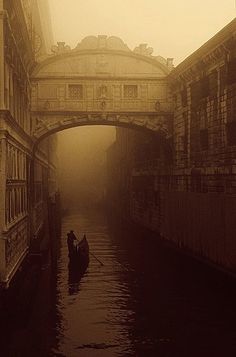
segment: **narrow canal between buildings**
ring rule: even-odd
[[[164,246],[143,232],[138,232],[121,225],[110,224],[104,213],[85,213],[75,212],[64,218],[62,226],[62,239],[58,263],[55,338],[51,351],[51,356],[80,357],[111,357],[115,356],[130,357],[199,356],[236,356],[236,325],[235,292],[223,281],[219,281],[210,270]],[[91,254],[88,270],[79,282],[68,274],[68,254],[65,236],[71,228],[80,236],[86,233],[92,253],[105,265],[102,266]]]
[[[42,276],[29,319],[18,326],[10,327],[4,338],[8,345],[11,357],[134,357],[232,357],[236,355],[236,303],[235,281],[226,279],[205,266],[168,247],[149,233],[109,221],[104,212],[77,212],[68,214],[63,218],[61,240],[58,255],[58,269],[56,279],[49,279],[50,265],[45,263],[42,270]],[[80,238],[86,233],[91,252],[89,267],[80,281],[68,272],[68,257],[66,233],[73,228]],[[94,254],[104,264],[102,265],[95,259]],[[7,351],[0,355],[8,356]],[[5,351],[3,342],[1,351]]]

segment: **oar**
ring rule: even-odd
[[[93,254],[90,250],[89,253],[102,265],[100,266],[104,266],[104,264]]]

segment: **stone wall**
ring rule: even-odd
[[[155,141],[157,147],[151,145],[151,137],[147,146],[144,138],[137,140],[138,134],[129,136],[130,146],[132,150],[132,160],[130,160],[130,150],[123,156],[122,167],[129,167],[129,177],[124,180],[129,182],[129,189],[127,195],[130,216],[132,220],[158,233],[163,237],[190,253],[226,269],[235,272],[236,266],[236,241],[234,237],[236,216],[236,173],[235,169],[236,157],[236,44],[236,20],[233,21],[171,72],[168,78],[174,106],[173,133],[171,138],[165,140],[157,135]],[[123,145],[119,137],[116,143],[116,158],[113,164],[118,172],[121,165],[121,157],[117,154],[119,145]],[[135,153],[139,152],[139,161],[135,160]]]
[[[32,242],[36,238],[47,220],[47,212],[46,207],[49,191],[48,172],[56,170],[49,154],[50,146],[50,140],[43,143],[33,154],[32,125],[32,119],[30,113],[31,85],[29,80],[31,69],[35,66],[37,57],[34,34],[41,30],[38,22],[34,22],[34,17],[28,22],[31,15],[28,11],[37,12],[37,8],[30,7],[31,2],[25,2],[9,0],[4,2],[4,8],[0,5],[0,129],[0,283],[7,286],[27,254]],[[33,171],[37,171],[36,175],[32,176]]]

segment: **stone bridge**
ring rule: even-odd
[[[172,59],[165,59],[159,56],[152,56],[152,49],[145,44],[139,46],[132,52],[122,40],[116,37],[98,36],[99,37],[88,36],[72,50],[62,42],[52,48],[53,54],[41,60],[32,73],[32,99],[31,103],[32,125],[32,135],[37,142],[51,134],[69,128],[84,125],[93,125],[98,124],[141,128],[151,131],[157,132],[166,137],[171,136],[172,112],[172,105],[166,77],[172,69]]]
[[[56,199],[57,181],[54,153],[56,149],[56,138],[52,136],[37,146],[42,139],[64,129],[85,125],[109,125],[140,129],[156,134],[143,142],[136,132],[119,129],[116,142],[110,149],[111,189],[115,197],[112,202],[122,202],[132,220],[156,232],[174,244],[199,257],[231,272],[236,272],[236,247],[235,232],[236,208],[236,18],[210,40],[186,59],[173,70],[172,60],[153,55],[153,50],[144,43],[132,50],[118,37],[94,36],[85,37],[73,50],[60,41],[50,55],[46,54],[51,46],[50,23],[44,1],[37,1],[35,20],[30,14],[29,1],[0,1],[0,250],[0,283],[7,286],[27,254],[31,245],[37,251],[48,220],[48,196]],[[121,148],[123,136],[129,144],[125,149],[127,154]],[[51,206],[56,206],[53,200]]]

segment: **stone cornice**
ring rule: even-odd
[[[142,81],[146,83],[149,81],[158,82],[162,82],[166,83],[167,81],[167,76],[159,77],[150,77],[146,76],[141,77],[141,76],[137,77],[133,76],[122,76],[100,75],[75,75],[57,76],[59,75],[47,76],[48,75],[42,76],[41,75],[37,77],[31,77],[31,83],[34,84],[34,82],[38,83],[41,81],[50,80],[54,82],[56,80],[61,81],[61,80],[65,81],[65,79],[68,80],[79,81],[94,80],[98,81],[102,80],[107,81],[135,81],[142,82]]]
[[[231,49],[233,49],[236,44],[236,18],[232,21],[224,28],[212,38],[197,50],[181,63],[169,74],[170,83],[177,80],[181,82],[190,81],[194,79],[196,75],[202,72],[207,70],[208,67],[218,62],[226,57]]]
[[[168,75],[170,73],[170,69],[165,65],[160,62],[154,58],[135,53],[131,51],[130,52],[126,51],[117,50],[109,49],[85,49],[87,50],[67,51],[64,53],[50,56],[41,62],[37,64],[32,72],[31,76],[33,77],[37,77],[37,75],[43,67],[61,60],[64,59],[87,55],[109,54],[118,56],[129,57],[145,62],[146,62],[162,70],[164,74]]]
[[[31,146],[32,146],[33,142],[33,141],[30,135],[25,132],[21,127],[14,119],[11,114],[9,110],[0,110],[0,118],[4,119],[7,124],[17,132],[17,134]]]
[[[30,146],[26,146],[21,143],[14,137],[9,133],[7,129],[1,130],[0,128],[0,140],[2,139],[6,139],[10,144],[19,149],[23,152],[24,152],[29,156],[33,155],[32,154],[32,145]]]

